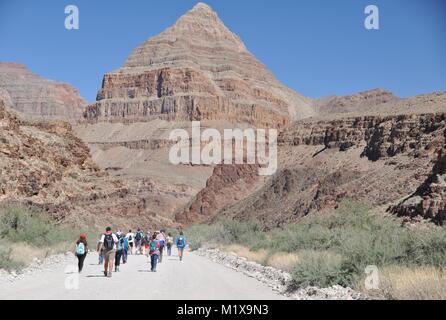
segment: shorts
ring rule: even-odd
[[[133,245],[133,242],[129,242],[129,246],[132,247],[133,247],[134,243]]]
[[[110,261],[114,261],[115,259],[116,254],[116,250],[108,250],[110,251],[105,251],[104,254],[105,263],[108,263]]]

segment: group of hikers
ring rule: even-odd
[[[121,263],[126,265],[129,255],[145,255],[150,258],[151,271],[156,273],[157,264],[162,262],[164,250],[166,248],[168,257],[172,255],[172,246],[177,246],[179,259],[182,263],[183,259],[184,249],[187,244],[186,238],[181,230],[174,240],[171,233],[168,233],[164,230],[144,233],[139,227],[135,233],[129,230],[127,234],[120,231],[113,232],[111,227],[107,227],[105,233],[101,234],[96,247],[99,257],[99,265],[104,265],[104,276],[108,277],[112,277],[113,267],[115,272],[119,272]],[[87,240],[85,234],[81,234],[78,240],[76,241],[75,254],[78,260],[78,268],[80,274],[82,272],[84,261],[89,251]]]

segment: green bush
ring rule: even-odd
[[[306,285],[325,286],[337,284],[348,286],[353,286],[356,279],[363,276],[365,268],[369,265],[375,265],[379,267],[394,266],[429,266],[446,269],[446,227],[431,226],[425,229],[417,228],[403,228],[399,221],[390,216],[372,214],[369,207],[364,204],[352,201],[344,201],[339,208],[328,214],[321,215],[315,214],[305,217],[299,223],[278,228],[264,232],[260,224],[240,222],[232,220],[222,220],[210,226],[197,226],[192,228],[196,235],[190,237],[190,241],[196,248],[206,243],[219,244],[239,244],[253,250],[266,249],[271,255],[278,252],[297,253],[299,260],[293,273],[296,285]],[[194,243],[196,239],[200,241]]]
[[[308,250],[305,251],[298,252],[299,260],[292,273],[295,286],[300,287],[312,286],[327,287],[334,284],[345,285],[350,285],[353,275],[344,268],[344,259],[341,255],[328,251],[318,251]]]
[[[23,268],[22,264],[18,262],[13,260],[11,257],[11,249],[1,246],[0,247],[0,269],[3,269],[9,271],[15,270],[19,270]]]
[[[13,243],[22,242],[37,247],[43,247],[50,246],[64,242],[74,242],[77,238],[80,232],[75,228],[58,226],[43,212],[37,208],[20,205],[7,205],[0,208],[0,238]]]

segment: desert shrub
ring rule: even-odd
[[[405,255],[404,259],[407,263],[419,265],[419,266],[426,265],[436,266],[437,268],[446,269],[446,227],[434,227],[427,230],[407,230],[407,237],[405,240]]]
[[[255,252],[262,250],[269,252],[269,257],[279,253],[294,254],[298,257],[295,267],[291,269],[296,285],[307,285],[324,286],[338,284],[348,286],[354,286],[357,280],[364,275],[365,269],[368,265],[375,265],[381,268],[389,266],[430,266],[440,269],[446,269],[446,228],[432,226],[424,229],[418,228],[403,228],[398,220],[390,216],[373,214],[367,205],[353,201],[344,201],[339,208],[328,214],[320,215],[314,214],[304,218],[298,223],[267,231],[263,231],[261,224],[241,222],[233,220],[222,220],[210,226],[202,226],[192,227],[201,231],[199,238],[201,243],[239,244]]]
[[[257,247],[259,243],[262,243],[267,236],[264,232],[262,232],[259,224],[238,222],[234,220],[223,220],[211,225],[196,225],[189,228],[184,232],[192,249],[197,249],[204,246],[214,246],[219,244],[224,245],[237,244],[241,244],[249,248]]]
[[[189,228],[185,231],[185,236],[187,237],[189,245],[192,250],[195,250],[201,247],[207,247],[212,246],[218,244],[229,244],[233,242],[229,234],[225,229],[223,225],[219,223],[212,225],[196,225]]]
[[[336,284],[343,285],[350,285],[352,276],[343,266],[345,260],[341,255],[328,251],[318,251],[308,250],[299,252],[298,255],[299,259],[292,272],[294,285],[297,287],[313,286],[326,287]]]
[[[37,208],[21,205],[9,205],[0,207],[0,237],[7,242],[14,243],[24,243],[36,247],[45,247],[57,245],[64,242],[74,242],[80,233],[78,229],[67,226],[63,227],[55,224],[46,214]],[[92,233],[88,229],[86,233]]]
[[[39,209],[17,205],[2,207],[0,213],[0,237],[5,238],[12,242],[24,242],[36,246],[41,246],[49,244],[54,237],[55,228],[49,219],[40,213]]]
[[[11,249],[6,247],[7,246],[0,246],[0,269],[3,269],[9,271],[16,270],[20,270],[23,266],[23,264],[19,262],[14,260],[11,256]]]

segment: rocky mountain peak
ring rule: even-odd
[[[132,52],[123,67],[105,75],[102,88],[98,93],[96,103],[87,108],[85,118],[89,121],[107,121],[146,122],[155,119],[188,121],[193,120],[224,120],[234,124],[241,123],[265,127],[283,127],[293,120],[312,116],[314,113],[308,99],[288,88],[275,78],[265,65],[256,59],[247,49],[239,37],[228,29],[215,12],[207,4],[199,3],[178,19],[176,23],[157,36],[150,38]]]

